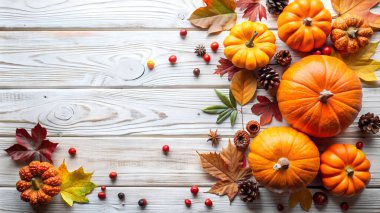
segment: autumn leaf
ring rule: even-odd
[[[299,203],[302,209],[306,211],[309,211],[311,207],[312,201],[312,194],[310,190],[305,187],[304,186],[301,190],[290,194],[288,205],[292,208],[296,206]]]
[[[52,154],[56,149],[58,143],[53,143],[46,139],[47,132],[46,128],[44,128],[38,123],[31,130],[31,135],[24,129],[16,129],[16,144],[12,145],[12,146],[5,150],[12,159],[15,160],[31,161],[35,159],[41,161],[48,161],[52,164]]]
[[[91,182],[91,178],[93,173],[85,173],[83,167],[71,172],[68,171],[64,160],[58,169],[62,179],[61,190],[60,195],[67,205],[72,206],[74,202],[81,203],[88,203],[89,201],[86,196],[88,194],[97,186]]]
[[[229,60],[225,58],[220,58],[219,63],[219,65],[217,65],[217,69],[215,70],[214,74],[219,74],[222,78],[224,74],[228,73],[228,80],[231,81],[234,75],[235,74],[243,69],[237,67]]]
[[[256,21],[257,16],[258,16],[260,21],[264,18],[267,19],[266,10],[265,6],[260,3],[260,0],[238,0],[237,2],[237,6],[238,8],[239,6],[240,10],[244,10],[244,13],[243,18],[247,18],[251,21]]]
[[[332,55],[333,56],[345,62],[359,77],[361,79],[368,82],[373,81],[377,81],[377,78],[374,72],[380,69],[380,62],[376,60],[372,59],[370,59],[375,53],[378,46],[379,42],[375,42],[377,43],[369,43],[368,45],[361,49],[357,53],[346,55],[342,55],[337,52],[333,52]]]
[[[251,109],[252,113],[256,115],[260,116],[260,125],[264,126],[265,125],[271,123],[273,115],[277,121],[282,121],[282,116],[280,111],[279,110],[277,101],[275,101],[271,102],[267,97],[263,96],[257,96],[257,101],[258,99],[259,103],[254,104]]]
[[[334,10],[338,13],[339,17],[347,13],[354,14],[358,15],[364,18],[368,22],[370,26],[376,28],[380,28],[380,16],[371,12],[370,9],[376,6],[380,1],[380,0],[331,0],[332,5]]]
[[[242,106],[246,105],[252,98],[254,95],[256,91],[257,85],[257,80],[251,72],[247,71],[242,71],[235,74],[233,78],[230,87],[230,89],[234,97],[238,103]]]
[[[206,5],[205,7],[201,7],[197,9],[193,12],[188,20],[196,26],[204,29],[208,28],[208,32],[209,34],[231,29],[236,23],[237,16],[235,12],[236,4],[235,0],[203,0]]]

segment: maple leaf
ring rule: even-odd
[[[380,16],[371,12],[370,9],[376,6],[380,1],[380,0],[331,0],[332,5],[334,10],[341,16],[347,13],[354,14],[358,15],[364,18],[368,22],[371,27],[380,28]]]
[[[222,78],[224,75],[224,74],[228,73],[228,80],[231,81],[234,75],[235,74],[243,69],[237,67],[229,60],[225,58],[220,58],[219,63],[219,65],[217,65],[217,69],[215,70],[214,74],[219,74]]]
[[[201,159],[201,164],[203,169],[208,173],[219,180],[216,184],[214,184],[208,192],[209,193],[215,194],[220,196],[227,195],[231,203],[236,196],[238,192],[238,181],[246,179],[251,176],[251,170],[248,168],[242,168],[243,160],[245,159],[243,153],[237,150],[237,148],[229,141],[227,148],[223,149],[221,153],[198,153]]]
[[[90,201],[85,196],[90,193],[96,186],[95,184],[91,182],[91,178],[93,173],[85,173],[83,167],[71,172],[68,171],[64,160],[58,169],[58,170],[62,179],[61,190],[60,194],[65,203],[72,207],[74,202],[81,203],[87,203]]]
[[[197,9],[193,12],[188,20],[193,24],[198,27],[204,28],[208,28],[208,32],[209,34],[231,29],[236,23],[237,16],[235,12],[236,4],[235,0],[203,0],[206,5],[205,7],[201,7]]]
[[[305,187],[304,186],[301,190],[293,193],[291,193],[289,198],[288,203],[291,208],[295,207],[299,202],[301,207],[301,208],[306,211],[309,211],[311,207],[312,201],[312,194],[310,190]]]
[[[15,160],[31,161],[35,159],[41,161],[48,161],[52,164],[52,154],[56,149],[58,143],[53,143],[46,139],[47,132],[46,128],[43,128],[38,122],[31,130],[31,135],[24,129],[16,129],[16,142],[18,142],[5,150],[12,159]]]
[[[244,10],[243,18],[247,18],[251,21],[255,21],[258,15],[260,22],[263,18],[267,19],[266,10],[265,6],[260,3],[260,0],[238,0],[237,3],[237,7],[241,8],[240,9],[240,10]]]
[[[359,77],[360,78],[365,81],[377,81],[377,76],[376,78],[375,71],[379,69],[380,69],[380,62],[376,60],[370,59],[375,53],[378,46],[379,42],[375,42],[377,43],[369,43],[368,45],[361,49],[357,53],[346,55],[342,55],[337,52],[333,52],[332,55],[333,56],[345,62]]]
[[[265,125],[271,123],[273,115],[277,121],[282,121],[282,116],[280,111],[279,110],[277,101],[275,101],[271,102],[267,97],[263,96],[257,96],[257,101],[258,99],[259,103],[254,104],[251,109],[252,113],[256,115],[260,116],[260,125],[264,126]]]

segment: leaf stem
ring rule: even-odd
[[[243,106],[239,106],[242,108],[240,109],[241,115],[242,124],[242,128],[244,131],[244,126],[243,113]]]

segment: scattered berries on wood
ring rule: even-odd
[[[245,151],[248,147],[250,142],[250,137],[249,133],[243,130],[240,130],[236,132],[234,136],[234,143],[238,150],[245,152]]]
[[[218,131],[217,129],[214,131],[213,131],[210,129],[208,136],[209,137],[207,141],[209,142],[210,140],[212,144],[212,146],[217,146],[219,143],[221,138],[220,137],[220,136],[217,131]]]
[[[322,192],[316,192],[315,194],[314,192],[313,199],[314,203],[317,205],[323,205],[327,204],[328,200],[328,198],[326,194]]]
[[[284,206],[282,204],[278,204],[277,206],[277,210],[281,212],[284,210]]]
[[[69,147],[68,153],[72,156],[76,155],[76,149],[72,147],[70,149]]]
[[[102,200],[106,198],[106,193],[102,191],[103,192],[99,192],[98,194],[98,198]]]
[[[246,129],[251,135],[255,135],[259,133],[260,129],[260,123],[254,120],[249,121],[246,125]]]
[[[106,186],[102,185],[101,188],[102,191],[105,191],[106,190]]]
[[[346,202],[342,202],[340,205],[341,210],[344,211],[348,211],[349,207],[348,203]]]
[[[312,55],[321,55],[322,54],[320,50],[317,50],[313,52]]]
[[[206,53],[203,57],[204,61],[208,63],[210,62],[211,58],[211,56],[207,54]]]
[[[200,69],[199,68],[195,68],[193,71],[193,74],[195,77],[199,77],[200,73]]]
[[[364,145],[365,144],[361,141],[358,141],[356,144],[357,149],[362,149]]]
[[[202,57],[206,54],[206,50],[204,45],[198,45],[197,47],[196,45],[195,52],[197,55],[198,56],[202,56]]]
[[[177,57],[175,55],[171,55],[169,58],[169,62],[172,64],[175,64],[177,60]]]
[[[169,152],[169,148],[170,149],[168,145],[164,145],[162,148],[162,150],[165,154]]]
[[[198,186],[192,186],[190,189],[190,190],[193,195],[198,195],[196,194],[200,191],[199,190]]]
[[[115,171],[111,171],[109,174],[109,178],[113,180],[115,180],[117,177],[117,173]]]
[[[141,199],[138,201],[138,205],[141,207],[144,207],[148,204],[146,199]]]
[[[379,116],[375,116],[374,113],[372,113],[368,112],[368,113],[361,115],[360,119],[359,120],[358,125],[363,134],[371,134],[369,133],[376,134],[378,131],[379,133],[380,125],[380,121]]]
[[[185,199],[184,202],[187,207],[190,207],[192,203],[190,199]]]
[[[207,199],[205,200],[205,204],[207,207],[211,207],[213,204],[212,200],[211,199]]]
[[[217,52],[217,51],[219,47],[219,43],[217,42],[213,42],[210,44],[210,48],[211,48],[213,52]]]
[[[118,196],[119,200],[120,200],[124,201],[125,199],[125,194],[121,192],[117,194],[119,195]]]
[[[322,49],[322,54],[325,55],[331,55],[332,51],[331,47],[329,46],[324,46]]]
[[[185,29],[181,29],[180,32],[180,36],[182,37],[186,37],[187,35],[187,30]]]
[[[275,56],[275,58],[276,62],[282,66],[287,66],[291,64],[292,60],[292,58],[289,50],[280,50]]]
[[[149,70],[150,70],[154,69],[155,65],[155,62],[152,60],[148,60],[147,62],[147,66]]]

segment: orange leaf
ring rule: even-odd
[[[346,13],[349,13],[358,15],[362,17],[369,22],[370,27],[380,28],[380,16],[371,12],[370,9],[376,6],[380,1],[380,0],[331,0],[332,5],[334,9],[334,10],[338,12],[340,16]]]
[[[233,201],[236,196],[238,192],[238,185],[236,182],[228,181],[219,181],[211,187],[211,189],[207,192],[210,193],[215,194],[220,196],[227,195],[231,203]]]
[[[233,145],[232,144],[230,140],[229,141],[227,148],[223,148],[221,154],[222,159],[226,162],[229,167],[230,171],[234,172],[233,173],[237,174],[241,168],[242,162],[244,159],[244,153],[240,151]]]
[[[290,194],[288,204],[291,208],[295,207],[299,202],[301,207],[304,211],[309,211],[311,207],[312,201],[312,194],[310,190],[305,187],[298,191]]]
[[[201,7],[195,10],[192,14],[188,20],[193,24],[198,27],[203,28],[208,28],[208,32],[209,34],[231,29],[236,23],[237,16],[235,12],[236,4],[235,0],[203,0],[207,7]]]
[[[227,180],[231,179],[230,171],[228,170],[228,166],[225,162],[221,157],[219,153],[204,153],[202,154],[198,153],[201,159],[201,164],[203,169],[212,176],[221,180]]]
[[[242,71],[237,73],[236,73],[232,79],[231,85],[230,88],[232,92],[233,95],[238,103],[243,106],[249,102],[255,94],[257,86],[257,80],[251,72],[247,71]]]

